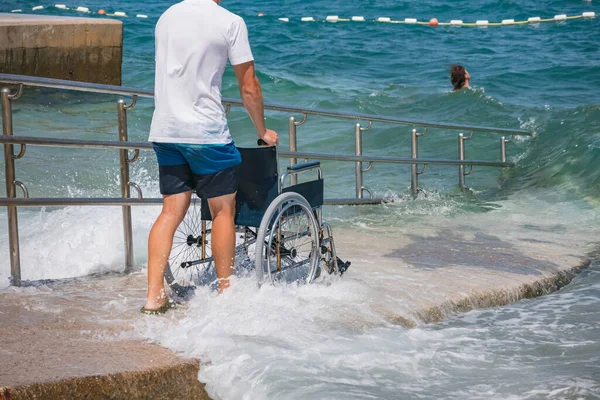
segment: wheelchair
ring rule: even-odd
[[[279,177],[277,152],[275,146],[254,148],[239,148],[243,161],[237,168],[238,190],[236,196],[236,213],[235,217],[236,233],[236,275],[253,271],[259,284],[266,282],[274,284],[284,282],[311,283],[320,276],[323,269],[330,274],[344,274],[351,262],[344,262],[337,256],[331,226],[322,220],[322,212],[324,184],[320,162],[314,161],[291,166]],[[198,285],[214,285],[216,274],[210,248],[211,216],[207,201],[194,196],[186,215],[176,232],[165,273],[166,281],[176,295],[184,297]],[[316,178],[302,183],[286,186],[287,177],[316,172]]]

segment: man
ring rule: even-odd
[[[148,293],[146,305],[141,309],[142,313],[163,313],[172,306],[165,293],[163,275],[172,245],[174,233],[182,221],[189,206],[192,190],[196,190],[200,198],[207,198],[213,220],[211,245],[221,292],[230,285],[228,278],[233,272],[235,241],[234,215],[237,186],[235,168],[242,160],[231,138],[221,100],[222,77],[228,59],[234,68],[243,102],[260,138],[270,146],[278,143],[277,132],[265,128],[262,92],[255,70],[246,26],[242,18],[218,6],[219,0],[185,0],[168,8],[158,21],[155,32],[156,46],[155,107],[149,139],[153,144],[159,164],[160,190],[164,199],[162,211],[151,230],[148,242]]]

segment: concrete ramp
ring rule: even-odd
[[[200,364],[198,360],[180,358],[171,351],[156,345],[142,342],[131,332],[135,321],[144,318],[138,311],[144,299],[145,277],[140,274],[128,276],[107,276],[21,289],[9,288],[0,293],[0,338],[0,399],[199,399],[208,398],[198,378]]]
[[[342,288],[362,288],[369,315],[348,315],[342,312],[338,324],[372,324],[379,319],[409,327],[424,323],[439,321],[454,313],[482,307],[493,307],[555,291],[570,282],[579,270],[588,264],[587,255],[597,250],[595,222],[566,225],[549,220],[532,225],[527,218],[500,218],[492,213],[458,219],[423,218],[417,229],[415,224],[394,228],[334,228],[339,255],[352,261],[352,267],[337,287],[322,285],[323,292],[336,292],[340,299],[353,298]],[[164,325],[173,326],[179,338],[162,338],[161,343],[174,348],[189,336],[178,327],[182,319],[208,318],[197,313],[198,308],[183,306],[161,317],[139,315],[139,309],[145,300],[146,278],[144,271],[127,275],[118,274],[84,278],[26,288],[8,288],[0,292],[0,399],[80,399],[197,399],[208,398],[204,385],[198,381],[199,368],[203,368],[201,360],[183,359],[169,350],[140,340],[141,329],[150,337]],[[273,298],[258,290],[250,277],[245,292],[233,289],[229,300],[235,308],[231,320],[253,301],[267,309]],[[224,298],[205,292],[199,302],[220,302]],[[316,303],[336,300],[315,298]],[[195,340],[204,340],[199,331]],[[311,299],[301,299],[303,305]],[[376,314],[379,318],[366,318]]]

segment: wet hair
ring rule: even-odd
[[[466,82],[466,70],[462,65],[455,64],[450,67],[451,81],[455,91],[461,89],[465,86]]]

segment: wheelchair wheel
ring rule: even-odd
[[[174,236],[172,248],[164,275],[167,282],[177,296],[185,297],[193,291],[196,285],[205,284],[204,280],[212,280],[207,273],[213,265],[210,242],[211,221],[202,221],[200,211],[200,199],[194,194],[189,208],[182,222],[177,229]],[[203,247],[203,237],[205,242]],[[204,255],[202,249],[204,246]],[[203,236],[203,228],[205,232]]]
[[[267,278],[271,283],[280,282],[299,282],[310,283],[315,279],[319,261],[319,228],[313,210],[304,197],[297,193],[287,192],[276,197],[267,209],[262,219],[257,236],[255,260],[256,273],[259,283]]]

